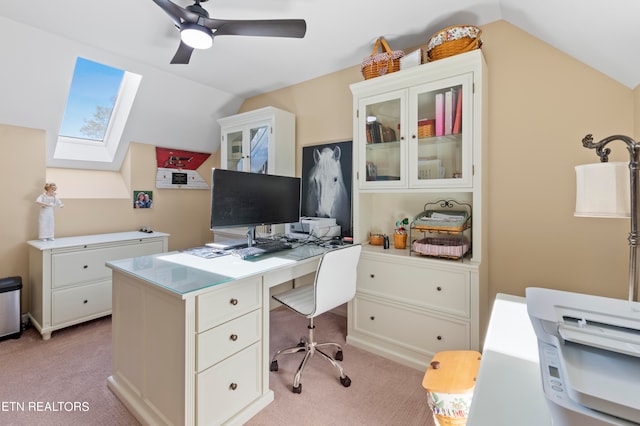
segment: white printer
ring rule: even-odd
[[[341,227],[336,222],[336,218],[308,217],[301,217],[299,222],[285,224],[285,233],[288,237],[301,239],[305,239],[311,236],[319,238],[328,238],[342,235],[341,234]]]
[[[640,303],[576,293],[540,288],[526,288],[527,311],[538,339],[538,343],[543,389],[552,417],[554,426],[590,426],[613,425],[626,426],[640,424]]]

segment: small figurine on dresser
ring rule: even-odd
[[[44,188],[45,192],[36,198],[36,203],[40,206],[39,223],[39,238],[43,241],[54,241],[54,208],[57,207],[63,208],[64,204],[57,198],[56,193],[57,187],[55,183],[45,183]]]

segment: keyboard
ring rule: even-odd
[[[242,259],[247,259],[265,254],[270,253],[291,249],[293,247],[290,243],[277,240],[269,240],[258,243],[260,244],[254,246],[236,249],[232,251],[232,255],[239,257]]]

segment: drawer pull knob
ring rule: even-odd
[[[230,336],[230,340],[235,342],[236,340],[237,342],[238,337],[239,336],[235,334],[231,334]]]
[[[442,336],[438,335],[440,336],[437,336],[437,340],[442,340]]]
[[[236,390],[238,386],[237,383],[232,383],[229,385],[229,389],[234,391]]]
[[[442,291],[442,287],[440,286],[438,286],[437,289],[437,291]]]
[[[87,304],[88,302],[88,300],[84,300],[83,303],[83,304]]]
[[[370,316],[370,320],[373,320],[371,321],[375,320],[375,316]]]
[[[87,269],[88,267],[88,265],[84,265],[83,268],[83,269]]]
[[[375,274],[370,274],[371,279],[372,278],[375,278]]]
[[[238,304],[238,300],[234,298],[233,297],[230,301],[230,304],[234,306],[236,306]]]

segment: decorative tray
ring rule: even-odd
[[[412,224],[415,229],[427,231],[431,230],[455,232],[461,231],[467,228],[470,217],[469,212],[462,210],[426,210],[415,216]]]

